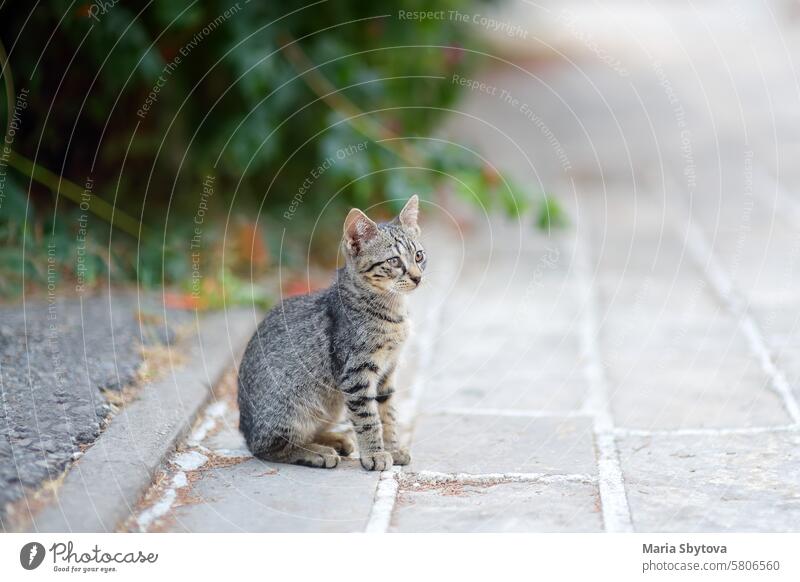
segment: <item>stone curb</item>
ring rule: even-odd
[[[143,387],[137,399],[124,407],[97,441],[70,469],[54,500],[36,515],[25,529],[41,532],[115,532],[121,522],[132,514],[138,501],[150,485],[167,456],[187,433],[202,407],[211,395],[211,389],[231,367],[243,350],[262,316],[249,309],[229,309],[224,312],[211,314],[198,321],[197,332],[189,342],[187,361],[173,368],[167,376]]]

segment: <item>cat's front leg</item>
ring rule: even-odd
[[[349,418],[353,424],[358,444],[360,460],[363,467],[368,470],[386,470],[391,468],[393,463],[391,454],[384,450],[383,431],[376,398],[377,392],[378,369],[372,362],[350,362],[345,369],[340,382],[340,388],[344,395]]]
[[[395,371],[393,367],[378,380],[377,389],[377,397],[378,407],[383,429],[383,438],[385,450],[391,454],[394,464],[401,465],[405,465],[409,464],[411,459],[409,451],[404,447],[400,447],[397,435],[396,420],[396,413],[392,397],[395,391],[394,385]]]

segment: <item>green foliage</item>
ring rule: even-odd
[[[113,280],[137,280],[144,285],[183,282],[190,276],[189,246],[201,202],[209,205],[203,231],[205,249],[225,243],[229,216],[258,217],[261,235],[276,261],[302,253],[276,245],[284,228],[292,232],[301,224],[338,229],[343,207],[353,205],[367,207],[387,202],[395,211],[413,191],[429,197],[437,188],[449,187],[485,207],[522,215],[535,201],[534,194],[508,183],[463,150],[427,139],[447,108],[457,98],[459,86],[450,82],[453,74],[464,76],[477,64],[476,53],[458,47],[476,47],[472,26],[449,20],[410,21],[398,18],[398,11],[427,11],[432,6],[423,0],[288,2],[235,2],[227,0],[90,3],[77,6],[70,0],[52,0],[34,9],[26,2],[6,3],[0,10],[0,38],[9,51],[9,66],[19,87],[30,89],[30,103],[13,147],[22,155],[80,185],[90,176],[96,184],[94,194],[128,215],[142,219],[148,234],[139,241],[113,231],[98,218],[91,218],[85,276],[92,281],[110,273]],[[75,262],[76,204],[61,198],[57,209],[51,192],[34,188],[34,205],[25,211],[26,200],[17,183],[9,192],[0,213],[0,236],[21,243],[24,229],[37,224],[43,234],[27,237],[28,245],[55,236],[64,246],[64,260]],[[2,253],[0,269],[21,272],[27,259]],[[203,265],[205,273],[226,273],[238,266],[223,264],[215,252],[213,263]],[[459,0],[441,0],[435,10],[468,9]],[[214,195],[203,200],[203,181],[214,176]],[[2,284],[10,290],[22,282],[16,275]],[[67,276],[74,266],[64,263],[62,273]],[[319,91],[327,83],[338,93]]]
[[[2,205],[0,209],[3,218],[0,222],[0,271],[0,294],[12,296],[18,295],[22,291],[23,278],[26,268],[31,269],[32,265],[25,253],[30,250],[30,245],[26,248],[21,248],[15,243],[24,239],[27,226],[26,215],[26,196],[15,180],[13,176],[7,174],[3,187]]]
[[[545,194],[544,200],[539,209],[537,215],[537,226],[541,229],[547,231],[566,227],[569,223],[565,212],[556,199]]]

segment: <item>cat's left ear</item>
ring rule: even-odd
[[[401,224],[405,227],[413,231],[418,235],[420,233],[420,229],[418,225],[419,205],[419,198],[415,193],[405,205],[398,217]]]

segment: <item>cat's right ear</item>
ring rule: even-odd
[[[364,245],[377,236],[378,232],[378,226],[360,210],[353,208],[347,216],[344,225],[344,239],[347,250],[354,256],[360,252]]]

